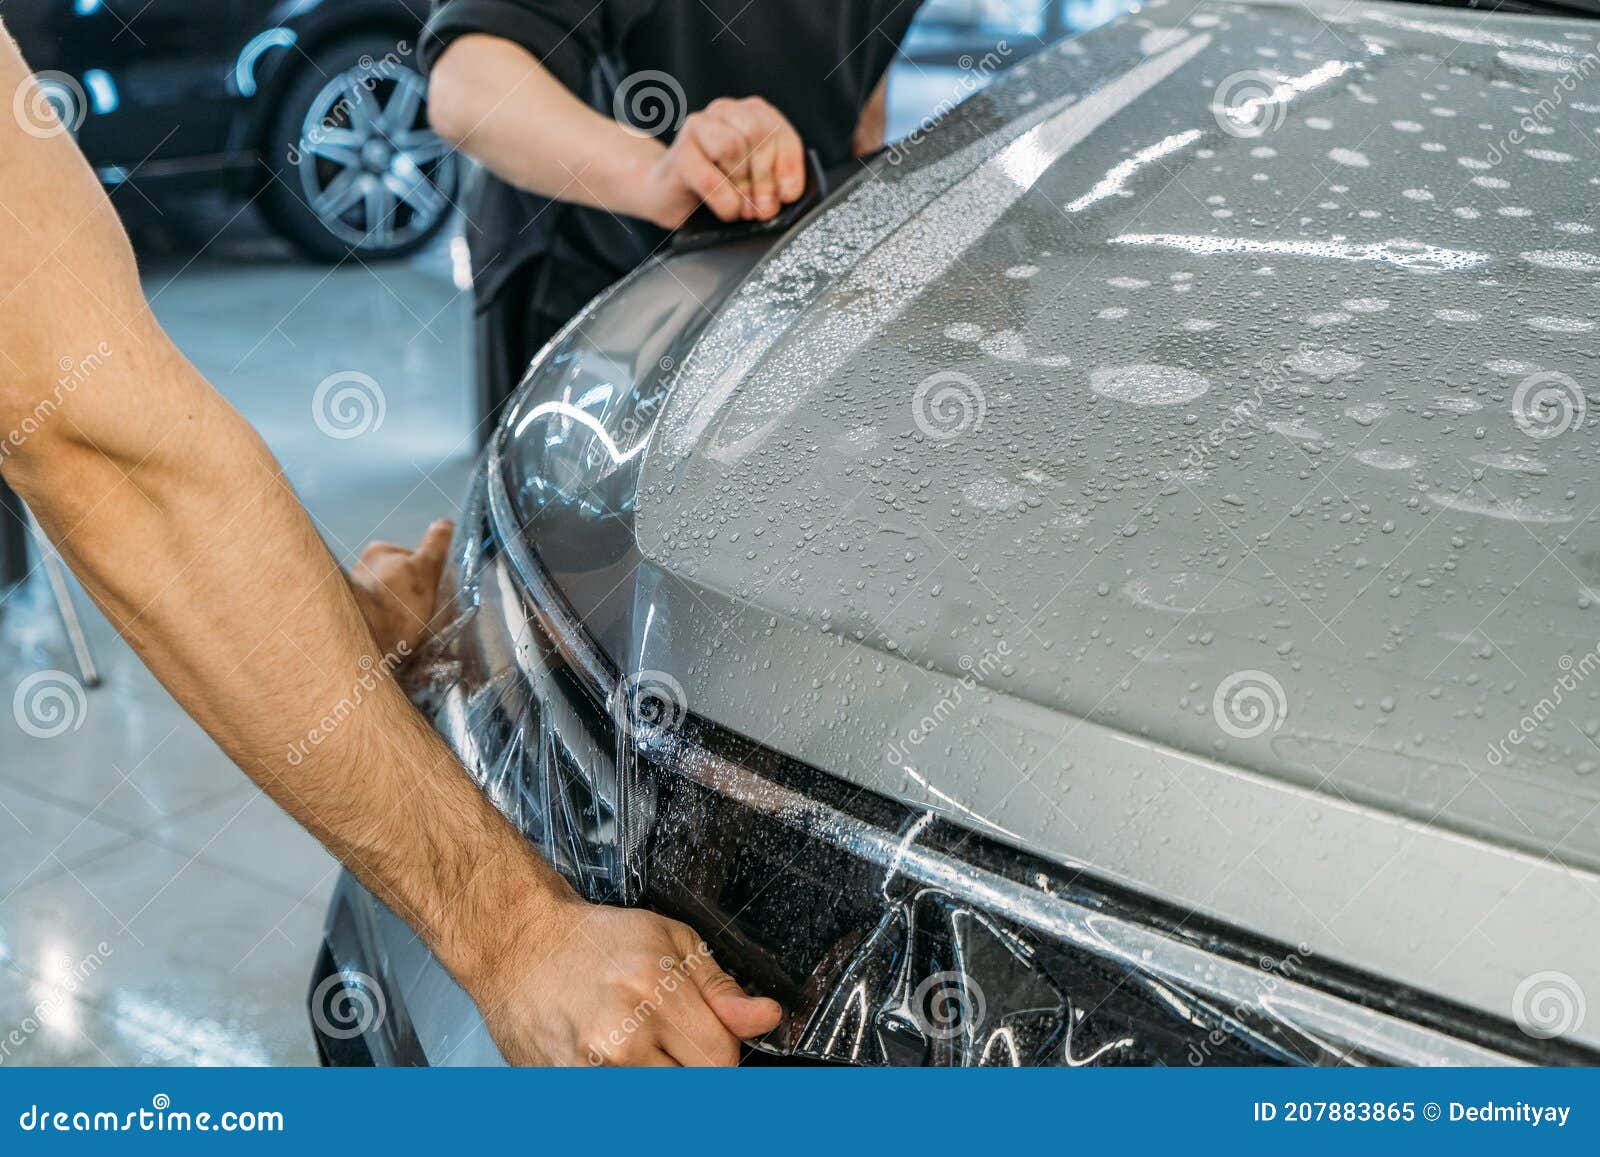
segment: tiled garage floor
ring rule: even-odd
[[[0,609],[0,1064],[314,1063],[303,1003],[336,863],[238,772],[184,715],[79,593],[105,683],[86,695],[80,726],[53,738],[34,738],[16,726],[10,709],[20,681],[47,668],[76,672],[38,573]],[[174,205],[140,231],[147,292],[180,346],[262,432],[281,459],[335,554],[344,559],[374,536],[413,541],[432,517],[453,512],[473,451],[464,301],[455,285],[448,241],[407,262],[369,269],[353,261],[335,269],[303,264],[261,233],[249,212],[228,224],[237,207]],[[333,442],[312,421],[312,392],[327,375],[351,369],[371,376],[384,392],[384,422],[359,438]],[[191,222],[182,237],[163,236],[165,218]]]

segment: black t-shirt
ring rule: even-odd
[[[475,32],[498,36],[526,48],[568,88],[606,116],[622,115],[647,131],[675,122],[719,97],[762,96],[785,115],[826,166],[847,161],[859,113],[893,57],[921,0],[437,0],[422,39],[422,59],[428,68],[454,38]],[[544,281],[539,308],[559,320],[650,255],[665,234],[647,223],[526,193],[486,174],[469,207],[474,281],[479,304],[493,300],[510,276],[536,258],[548,257],[561,273]]]

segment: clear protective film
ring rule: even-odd
[[[1305,948],[1262,943],[1106,886],[1086,873],[1037,859],[935,815],[859,789],[685,715],[668,685],[632,674],[596,687],[567,657],[583,642],[550,636],[576,627],[558,601],[545,604],[497,541],[484,511],[482,474],[448,567],[435,638],[403,673],[409,693],[451,743],[489,798],[589,900],[643,904],[684,920],[702,933],[720,963],[750,988],[781,1000],[786,1020],[756,1047],[772,1055],[837,1063],[950,1065],[1479,1063],[1569,1058],[1567,1045],[1508,1036],[1485,1018],[1328,967]]]

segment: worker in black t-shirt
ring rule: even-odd
[[[828,167],[881,146],[885,119],[885,72],[921,0],[436,0],[421,48],[430,76],[430,117],[437,132],[489,170],[467,207],[479,319],[479,385],[485,418],[497,413],[537,350],[594,295],[639,264],[702,204],[723,221],[767,220],[804,193],[806,148]]]

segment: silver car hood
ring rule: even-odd
[[[1590,929],[1600,925],[1600,677],[1600,476],[1586,390],[1596,386],[1600,77],[1593,24],[1406,5],[1163,4],[1034,57],[868,172],[754,270],[682,363],[642,468],[635,525],[643,566],[636,661],[673,674],[697,714],[848,780],[947,813],[984,833],[1403,982],[1506,1015],[1532,975],[1553,970],[1600,993]],[[1572,1035],[1600,1043],[1597,1022]]]

